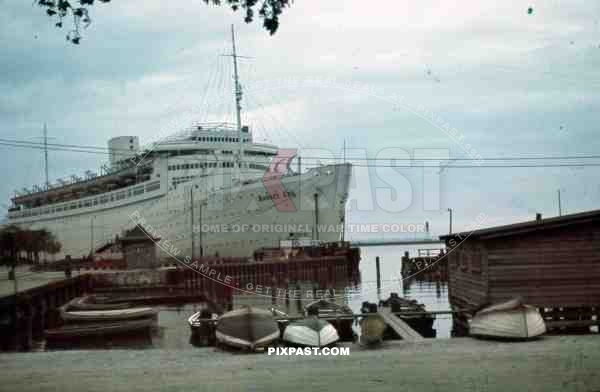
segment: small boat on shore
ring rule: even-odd
[[[280,332],[278,324],[275,320],[271,311],[247,306],[242,308],[228,312],[218,318],[215,335],[218,343],[231,347],[253,350],[269,346],[278,340],[280,336]]]
[[[359,343],[366,345],[372,345],[381,343],[383,339],[383,335],[387,328],[387,324],[381,315],[377,314],[378,310],[377,304],[367,303],[369,302],[363,302],[362,309],[361,307],[362,312],[368,314],[359,321],[361,332]]]
[[[45,330],[45,337],[47,341],[53,341],[76,340],[88,337],[105,337],[128,334],[132,333],[137,334],[149,331],[155,324],[155,320],[148,318],[143,319],[115,322],[91,323],[72,325],[66,325],[59,328]]]
[[[509,339],[527,339],[534,338],[543,334],[547,331],[544,321],[537,308],[523,304],[520,299],[513,299],[508,301],[487,307],[476,313],[469,323],[469,331],[470,335],[477,337]]]
[[[60,312],[61,318],[67,323],[90,322],[106,322],[130,320],[148,318],[155,319],[157,315],[157,311],[154,308],[144,307],[121,309],[99,310],[92,310],[72,311],[66,310],[66,306],[62,306]]]
[[[305,316],[316,316],[322,319],[329,321],[334,327],[336,329],[341,341],[356,341],[356,334],[352,328],[354,321],[352,310],[348,306],[338,304],[334,302],[323,299],[320,299],[305,305]]]
[[[283,335],[283,340],[289,345],[309,347],[322,347],[329,346],[336,343],[339,339],[339,336],[334,326],[330,323],[313,316],[289,324],[285,329]]]

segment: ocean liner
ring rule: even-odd
[[[342,239],[345,210],[352,168],[350,164],[342,163],[302,170],[297,163],[286,168],[279,186],[269,190],[264,181],[271,174],[276,175],[271,163],[278,154],[278,146],[254,142],[251,129],[240,121],[242,93],[238,77],[235,43],[232,29],[236,124],[212,123],[195,124],[146,148],[140,148],[139,138],[135,136],[121,136],[109,140],[110,166],[99,175],[90,173],[83,179],[75,177],[69,183],[51,184],[14,195],[8,214],[8,223],[31,229],[46,229],[53,233],[63,246],[58,258],[68,255],[74,258],[89,256],[98,249],[115,242],[117,238],[141,223],[152,232],[153,237],[169,240],[169,247],[177,257],[205,255],[236,256],[251,256],[256,249],[277,246],[292,239],[332,242]],[[277,204],[279,197],[294,204],[282,212]],[[160,259],[169,257],[163,246],[160,250]]]

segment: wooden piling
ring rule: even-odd
[[[380,292],[381,288],[381,284],[380,265],[380,258],[378,255],[376,258],[376,270],[377,288],[378,292]]]

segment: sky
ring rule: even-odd
[[[321,148],[339,157],[345,142],[347,160],[356,163],[347,220],[352,223],[393,223],[418,224],[428,220],[435,235],[448,230],[448,208],[453,208],[454,230],[463,230],[484,214],[483,227],[533,219],[538,211],[546,217],[558,215],[557,190],[561,192],[563,214],[600,208],[600,185],[597,167],[484,168],[498,157],[537,157],[599,155],[600,70],[600,2],[584,0],[531,2],[519,1],[380,1],[372,4],[362,1],[327,2],[312,0],[297,0],[282,15],[278,32],[271,37],[259,23],[244,24],[242,15],[224,7],[207,6],[201,1],[119,0],[91,8],[92,23],[84,32],[80,46],[65,41],[66,29],[57,29],[41,9],[26,1],[4,0],[0,36],[0,138],[39,141],[44,122],[53,143],[105,146],[111,136],[134,135],[148,141],[174,121],[182,121],[189,112],[199,120],[234,120],[233,98],[213,105],[209,114],[198,110],[200,104],[231,93],[230,54],[230,24],[235,25],[240,56],[240,74],[244,91],[243,122],[251,127],[257,141],[306,150]],[[44,182],[43,151],[0,146],[2,178],[0,194],[4,209],[16,190]],[[387,147],[412,159],[420,151],[473,167],[463,168],[424,168],[417,161],[402,169],[360,167],[366,157],[385,157]],[[108,159],[104,155],[49,151],[50,181],[96,169]],[[377,202],[378,187],[381,197],[391,194],[390,204]],[[453,139],[444,128],[457,130]],[[370,234],[355,234],[357,240]],[[481,155],[483,163],[471,159]]]

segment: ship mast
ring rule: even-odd
[[[237,57],[235,39],[234,25],[232,23],[231,27],[232,49],[232,55],[234,71],[235,94],[236,112],[236,126],[239,136],[239,167],[241,168],[242,164],[243,154],[243,139],[241,119],[241,107],[242,93],[241,86],[239,82],[239,79],[237,63]]]

